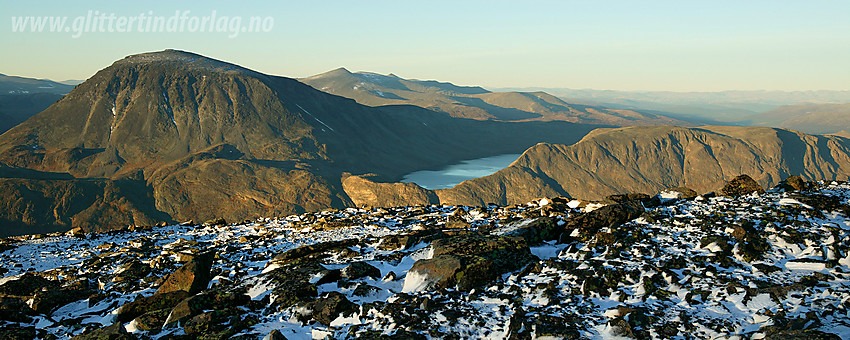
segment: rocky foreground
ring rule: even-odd
[[[543,199],[519,206],[501,207],[427,206],[364,210],[353,208],[231,224],[222,221],[126,230],[103,234],[66,233],[2,239],[0,246],[0,338],[83,339],[282,339],[365,338],[380,339],[557,338],[572,339],[615,338],[700,339],[704,338],[833,339],[850,337],[850,183],[806,183],[794,177],[766,193],[746,176],[729,183],[720,194],[701,195],[681,187],[655,195],[619,195],[599,204],[561,198]]]

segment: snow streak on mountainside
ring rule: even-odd
[[[353,208],[228,225],[174,226],[91,235],[72,233],[5,239],[0,243],[3,277],[0,281],[0,335],[23,337],[93,338],[110,334],[128,339],[186,337],[259,339],[263,337],[297,339],[326,338],[539,338],[596,339],[618,337],[672,339],[743,337],[781,339],[795,336],[826,339],[850,337],[850,185],[841,182],[808,184],[797,181],[799,192],[789,187],[735,197],[706,195],[682,200],[682,193],[669,191],[652,198],[604,206],[560,198],[544,199],[513,207],[428,206],[365,210]]]

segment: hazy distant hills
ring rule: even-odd
[[[586,124],[599,124],[619,126],[650,125],[694,125],[690,122],[640,110],[610,109],[585,105],[570,104],[545,92],[491,92],[480,87],[467,87],[433,81],[407,80],[394,75],[383,75],[365,72],[353,73],[343,68],[299,80],[317,89],[355,100],[359,103],[371,106],[392,105],[414,105],[449,114],[454,117],[484,120],[515,121],[565,121]]]
[[[39,93],[52,93],[62,95],[66,94],[72,90],[74,86],[44,79],[37,79],[14,76],[11,76],[0,74],[0,94],[16,94]]]
[[[632,193],[654,194],[664,189],[685,186],[702,193],[718,190],[725,181],[741,174],[748,174],[765,186],[772,186],[789,175],[799,175],[813,180],[830,179],[847,180],[850,176],[850,140],[840,137],[814,136],[784,129],[716,126],[699,128],[660,126],[595,130],[573,145],[539,144],[529,149],[516,161],[508,167],[489,176],[467,181],[449,189],[431,191],[422,189],[415,197],[432,197],[430,203],[461,204],[479,205],[488,203],[515,204],[542,197],[566,196],[600,200],[611,194]],[[371,182],[368,178],[351,177],[345,181],[346,190],[355,202],[377,204],[396,201],[399,191],[412,191],[400,184]]]
[[[0,74],[0,134],[46,108],[73,89],[73,86],[68,85],[43,79],[36,79],[6,75]]]
[[[837,103],[850,102],[850,91],[821,90],[817,91],[734,91],[700,92],[644,91],[627,91],[531,87],[533,88],[504,88],[498,90],[507,91],[545,91],[569,102],[620,109],[639,108],[643,110],[654,110],[670,116],[687,120],[700,119],[707,123],[734,123],[738,125],[746,125],[751,117],[777,108],[781,106],[802,103]]]
[[[508,123],[463,119],[409,105],[374,108],[316,90],[293,79],[271,76],[188,52],[170,50],[127,57],[102,70],[46,110],[0,136],[0,220],[7,229],[3,233],[33,232],[79,226],[94,230],[129,224],[150,224],[162,220],[200,220],[219,217],[235,220],[352,205],[339,184],[343,173],[375,173],[390,181],[414,170],[438,167],[460,160],[506,153],[517,153],[538,142],[573,143],[595,127],[564,122]]]
[[[773,110],[756,115],[750,118],[750,124],[762,126],[775,126],[797,130],[809,133],[824,134],[837,133],[841,131],[850,131],[850,103],[836,104],[799,104],[783,106]]]

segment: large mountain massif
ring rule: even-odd
[[[224,62],[181,51],[167,51],[130,56],[102,70],[52,106],[0,136],[0,177],[2,234],[29,233],[80,226],[89,229],[103,229],[123,225],[222,217],[233,220],[352,205],[339,184],[343,173],[373,173],[392,181],[411,171],[442,166],[454,161],[504,153],[517,153],[540,141],[573,143],[595,127],[565,122],[534,122],[510,123],[452,118],[446,114],[411,106],[367,107],[351,100],[315,90],[293,79],[266,75]]]

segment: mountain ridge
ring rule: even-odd
[[[400,104],[410,104],[449,114],[454,117],[484,120],[513,121],[566,121],[575,123],[626,126],[645,124],[650,125],[695,125],[690,122],[653,113],[636,110],[616,109],[570,104],[545,92],[492,92],[478,86],[460,86],[445,82],[412,80],[369,72],[361,72],[353,73],[341,68],[299,80],[319,90],[353,99],[362,104],[373,106]]]
[[[785,129],[715,126],[695,128],[657,126],[596,129],[585,136],[573,145],[541,143],[529,148],[511,165],[491,175],[463,182],[450,189],[424,190],[420,195],[435,195],[429,203],[472,205],[481,205],[492,203],[503,205],[516,204],[543,197],[565,196],[600,201],[610,195],[629,193],[653,194],[669,188],[688,187],[702,193],[717,191],[725,181],[741,174],[748,174],[764,186],[773,186],[788,175],[798,175],[811,180],[847,180],[850,176],[850,140],[839,137],[809,135]],[[395,197],[399,187],[391,183],[376,183],[365,178],[350,179],[343,182],[346,192],[358,193],[351,198],[368,198],[354,203],[377,206],[396,202]]]

